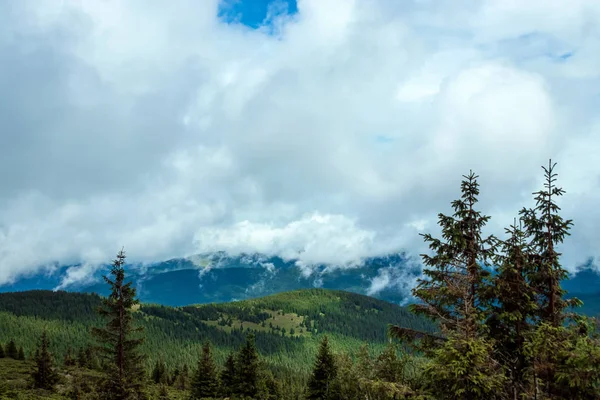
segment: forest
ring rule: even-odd
[[[567,296],[560,283],[569,277],[561,264],[559,246],[569,234],[573,221],[562,218],[558,200],[566,192],[556,184],[555,164],[549,163],[544,169],[544,186],[534,194],[532,207],[519,209],[503,238],[483,234],[490,217],[478,210],[479,183],[473,171],[462,177],[459,198],[451,202],[452,215],[438,214],[441,237],[422,234],[431,252],[422,255],[423,276],[412,291],[416,301],[407,309],[367,297],[338,291],[303,290],[239,302],[170,308],[158,305],[138,303],[134,284],[126,279],[124,251],[119,252],[105,280],[110,296],[44,291],[0,294],[0,399],[308,399],[312,400],[371,399],[471,400],[486,399],[600,399],[600,341],[598,320],[576,313],[582,301]]]

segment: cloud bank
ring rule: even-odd
[[[122,245],[136,262],[153,261],[214,250],[255,251],[283,255],[298,254],[303,263],[328,262],[350,265],[362,257],[404,249],[417,254],[425,249],[417,232],[434,232],[437,212],[450,212],[449,202],[457,197],[461,175],[472,169],[481,176],[481,210],[493,216],[489,231],[500,235],[522,206],[532,205],[531,192],[542,186],[542,170],[549,157],[559,162],[559,183],[568,191],[561,204],[566,217],[575,219],[573,234],[561,248],[568,268],[599,254],[600,148],[600,71],[600,2],[593,0],[555,1],[459,0],[437,2],[378,0],[297,0],[297,13],[286,15],[286,7],[273,7],[263,25],[257,29],[222,19],[218,0],[128,1],[24,0],[0,5],[0,284],[6,284],[54,262],[95,264],[110,261]],[[68,279],[85,279],[87,268],[74,270]]]

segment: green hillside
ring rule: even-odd
[[[148,370],[158,360],[164,360],[169,369],[187,363],[190,367],[196,364],[202,341],[209,340],[215,347],[215,357],[218,363],[223,362],[228,352],[242,346],[249,330],[255,332],[257,349],[274,369],[293,367],[303,372],[309,372],[321,335],[326,332],[331,338],[332,348],[339,350],[356,350],[365,342],[372,344],[373,350],[381,350],[386,342],[386,328],[389,323],[417,329],[432,330],[432,324],[399,306],[358,294],[320,289],[311,289],[283,293],[258,299],[228,303],[178,307],[144,304],[135,313],[136,321],[145,329],[146,339],[143,349],[147,356]],[[14,338],[23,347],[26,355],[31,354],[44,327],[48,330],[52,351],[58,360],[62,360],[69,347],[75,351],[90,344],[90,327],[104,324],[95,311],[100,304],[100,296],[90,294],[43,291],[0,293],[0,344]]]

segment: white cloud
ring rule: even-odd
[[[415,270],[414,265],[411,267],[398,268],[394,266],[380,269],[375,277],[371,279],[370,285],[367,289],[367,295],[376,295],[384,290],[395,290],[405,298],[405,302],[408,302],[412,297],[412,288],[416,286],[420,274]],[[409,260],[409,264],[414,262]]]
[[[418,231],[435,229],[437,212],[449,212],[449,202],[458,196],[460,177],[471,169],[481,175],[481,208],[494,216],[489,230],[500,234],[521,206],[532,204],[530,193],[541,186],[541,168],[550,156],[559,163],[559,181],[568,192],[562,203],[566,216],[575,219],[574,235],[562,246],[569,268],[591,256],[598,256],[597,203],[600,196],[600,168],[596,162],[600,140],[597,87],[600,82],[600,3],[594,0],[529,2],[500,0],[429,2],[298,0],[299,15],[275,17],[276,29],[254,30],[217,19],[218,1],[124,2],[61,2],[31,0],[0,6],[0,248],[0,285],[55,261],[91,265],[109,261],[123,245],[132,260],[153,261],[211,250],[258,251],[290,257],[299,253],[307,274],[312,262],[354,265],[363,257],[398,249],[420,252],[424,249]],[[73,279],[85,279],[85,268],[71,272]]]

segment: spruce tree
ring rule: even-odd
[[[520,211],[528,241],[532,270],[529,274],[528,280],[535,293],[536,305],[536,326],[529,339],[529,347],[539,344],[538,351],[530,352],[532,363],[534,394],[542,393],[560,399],[560,387],[556,383],[556,376],[560,363],[559,350],[568,347],[569,335],[563,326],[567,319],[567,308],[582,305],[577,298],[565,299],[566,291],[561,288],[561,281],[568,278],[568,272],[560,265],[560,254],[557,250],[558,245],[563,242],[573,224],[572,220],[565,220],[559,214],[560,208],[556,202],[566,191],[555,185],[557,175],[554,171],[556,164],[549,161],[548,167],[543,167],[545,180],[543,189],[533,193],[536,204],[534,208],[524,208]]]
[[[202,348],[202,353],[199,361],[197,370],[191,385],[191,399],[198,399],[216,397],[218,394],[219,385],[218,381],[216,365],[212,356],[210,344],[206,341]]]
[[[58,381],[58,376],[54,367],[52,357],[49,351],[49,342],[46,331],[44,330],[39,341],[38,347],[36,351],[35,362],[35,366],[32,375],[35,388],[50,390],[52,390]]]
[[[535,254],[532,258],[535,269],[530,277],[532,285],[537,292],[538,304],[538,316],[541,321],[545,321],[556,327],[562,324],[566,318],[565,309],[570,306],[576,306],[580,304],[578,299],[564,300],[565,291],[560,286],[561,281],[568,278],[568,272],[562,268],[559,259],[561,253],[557,252],[557,245],[563,242],[573,224],[572,220],[565,220],[558,213],[560,209],[556,202],[559,197],[566,193],[563,189],[555,185],[557,175],[554,171],[556,163],[552,164],[551,159],[547,168],[543,166],[545,179],[544,188],[534,193],[536,205],[533,209],[523,208],[520,213],[525,225],[525,230],[530,240],[530,245]]]
[[[413,293],[420,302],[412,306],[413,311],[437,320],[444,331],[461,331],[464,336],[474,338],[486,315],[487,299],[485,295],[490,273],[480,265],[493,258],[496,250],[496,239],[492,236],[483,238],[482,229],[491,218],[474,209],[478,201],[479,190],[478,177],[471,172],[461,183],[461,198],[452,202],[454,213],[451,217],[439,213],[439,224],[442,230],[442,239],[438,239],[429,234],[422,234],[430,249],[434,252],[433,256],[422,254],[421,256],[426,267],[423,272],[427,279],[420,279]]]
[[[151,375],[151,379],[157,384],[164,384],[168,382],[169,380],[168,373],[166,368],[166,364],[161,360],[157,360],[154,367]]]
[[[113,399],[118,400],[134,398],[142,396],[145,373],[143,365],[143,357],[139,354],[138,349],[144,339],[138,336],[142,329],[133,325],[133,307],[140,302],[135,298],[136,291],[131,282],[125,283],[125,252],[121,250],[114,261],[110,271],[112,279],[104,275],[104,280],[109,284],[111,291],[110,295],[102,301],[102,305],[99,309],[100,315],[108,319],[106,327],[102,328],[93,328],[93,333],[100,343],[99,350],[104,358],[107,376],[104,388],[104,395],[107,400]]]
[[[5,358],[6,356],[3,346],[0,343],[0,358]]]
[[[259,379],[259,366],[260,362],[258,353],[255,344],[255,337],[253,333],[247,334],[246,342],[237,355],[236,366],[236,379],[235,394],[242,396],[255,397],[258,391]]]
[[[226,397],[230,397],[234,392],[237,384],[236,375],[235,355],[231,352],[227,357],[225,362],[224,367],[220,375],[220,392],[221,396]]]
[[[23,347],[21,345],[18,350],[17,360],[25,360],[25,356]]]
[[[332,385],[337,376],[337,368],[334,357],[329,347],[328,337],[325,335],[321,342],[311,375],[308,382],[307,399],[312,400],[325,400],[333,398],[332,394],[333,385]]]
[[[14,359],[18,359],[18,350],[14,340],[12,339],[7,343],[5,353],[6,353],[6,357]]]
[[[502,243],[502,255],[497,256],[497,273],[493,280],[494,284],[491,289],[493,299],[492,314],[487,322],[490,336],[495,340],[495,354],[497,359],[501,361],[506,368],[510,381],[511,398],[520,398],[527,393],[527,386],[525,373],[530,366],[530,362],[524,351],[527,335],[531,332],[532,324],[536,311],[535,292],[529,283],[528,278],[532,271],[530,247],[525,243],[526,236],[521,228],[521,224],[517,225],[516,220],[514,224],[505,230],[510,237]]]

